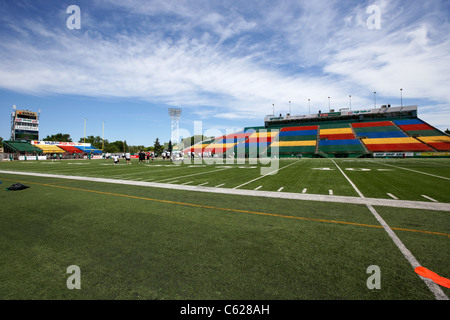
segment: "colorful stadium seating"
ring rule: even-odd
[[[438,151],[450,151],[450,137],[448,136],[441,135],[439,136],[432,136],[418,137],[416,138],[423,142],[432,147]]]
[[[273,152],[274,148],[278,148],[278,153],[281,155],[289,155],[306,154],[313,154],[315,153],[318,130],[318,126],[317,125],[313,126],[305,126],[285,127],[281,128],[278,137],[278,141],[273,142],[270,146],[269,152]]]
[[[36,147],[40,148],[43,152],[44,153],[63,153],[66,151],[54,145],[42,145],[38,144],[40,145],[36,145]]]
[[[300,125],[271,128],[255,127],[207,141],[199,145],[205,151],[211,151],[216,154],[229,152],[241,156],[255,156],[265,153],[269,155],[289,156],[301,154],[308,156],[344,156],[356,157],[373,152],[425,152],[450,151],[450,137],[417,118],[388,121],[384,120],[359,122],[345,121],[324,122],[317,125]],[[189,147],[184,152],[190,151],[194,147]]]
[[[384,138],[366,139],[362,139],[363,143],[365,144],[369,151],[376,152],[394,152],[417,151],[433,151],[433,149],[422,143],[414,138],[410,137],[403,137],[401,138]]]
[[[351,128],[348,123],[338,125],[334,124],[332,128],[328,128],[320,129],[319,136],[320,142],[319,140],[318,151],[320,152],[336,154],[351,153],[365,153],[364,147],[361,143],[355,136]]]
[[[410,136],[438,136],[442,135],[439,131],[429,125],[418,119],[410,119],[406,120],[399,120],[393,121],[396,125]]]

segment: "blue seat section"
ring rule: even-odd
[[[420,120],[418,119],[406,119],[404,120],[398,120],[392,121],[397,125],[407,125],[420,124],[424,123]]]
[[[382,132],[357,132],[357,136],[360,137],[366,137],[371,139],[378,138],[391,138],[406,137],[408,136],[404,133],[400,131],[386,131]]]
[[[287,136],[293,136],[310,135],[317,135],[317,130],[300,130],[298,131],[281,131],[279,134],[280,137]]]
[[[362,143],[357,139],[347,139],[343,140],[323,140],[319,141],[319,146],[334,145],[359,145]]]
[[[76,147],[84,152],[89,153],[97,154],[101,154],[103,152],[100,150],[92,147],[82,146],[76,146]]]

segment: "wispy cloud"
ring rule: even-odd
[[[288,1],[252,3],[197,1],[104,1],[81,3],[82,15],[82,29],[78,31],[65,29],[66,14],[60,4],[52,10],[58,13],[58,20],[48,24],[46,17],[37,18],[27,15],[15,23],[7,13],[1,14],[3,21],[10,21],[3,29],[10,32],[1,36],[0,87],[35,94],[71,94],[101,97],[120,97],[195,108],[203,106],[216,111],[210,117],[231,119],[240,117],[251,118],[271,113],[273,103],[286,113],[289,100],[301,107],[301,112],[308,112],[307,99],[311,99],[315,110],[328,105],[327,97],[331,96],[333,106],[347,106],[349,93],[353,95],[354,105],[369,105],[371,97],[369,93],[375,90],[388,99],[398,96],[398,88],[404,88],[410,98],[435,100],[444,105],[450,102],[447,89],[450,85],[450,45],[446,12],[441,12],[446,3],[436,1],[434,5],[420,2],[378,1],[382,14],[382,29],[369,31],[366,25],[368,2],[354,2],[350,5],[341,1]]]

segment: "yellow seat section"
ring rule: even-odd
[[[250,135],[249,139],[258,138],[262,138],[273,137],[277,136],[278,132],[256,132],[251,135]]]
[[[353,133],[351,128],[336,128],[334,129],[321,129],[320,131],[320,135],[325,135],[342,134],[351,134]]]
[[[316,141],[314,140],[307,140],[305,141],[280,141],[274,142],[269,146],[274,147],[284,147],[303,146],[314,146],[316,145]]]
[[[400,144],[417,143],[421,143],[415,139],[411,137],[405,137],[403,138],[382,138],[366,139],[362,139],[365,145],[370,144]]]
[[[416,137],[423,142],[428,143],[445,142],[446,142],[450,143],[450,137],[448,136],[427,136],[423,137]]]
[[[62,153],[66,152],[66,151],[56,146],[52,145],[36,145],[38,148],[42,149],[44,153]]]

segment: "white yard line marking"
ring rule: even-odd
[[[390,193],[387,193],[387,195],[396,200],[398,200],[398,198]]]
[[[189,181],[189,182],[182,183],[182,185],[185,185],[193,183],[193,181]]]
[[[436,175],[428,173],[415,170],[401,167],[388,164],[381,162],[380,163],[384,165],[393,167],[398,168],[405,170],[411,171],[417,173],[426,175],[436,177],[441,179],[450,180],[450,178]]]
[[[210,187],[198,188],[196,186],[164,183],[114,179],[112,178],[102,178],[78,176],[50,174],[29,172],[0,170],[0,173],[15,175],[32,176],[52,178],[105,183],[145,187],[152,187],[166,189],[189,191],[215,193],[235,195],[250,196],[272,198],[311,201],[317,201],[333,203],[343,203],[361,205],[365,205],[369,204],[379,206],[398,208],[404,208],[430,210],[443,211],[450,212],[450,203],[404,200],[398,200],[382,198],[364,198],[352,196],[342,196],[318,194],[306,194],[285,192],[265,191],[257,191],[245,189],[219,188]]]
[[[260,189],[262,186],[259,186],[254,189],[255,191]]]
[[[220,184],[214,187],[216,188],[220,187],[224,185],[225,185],[225,183],[221,183],[223,184]]]
[[[280,188],[276,191],[279,192],[283,190],[285,188],[283,187]]]
[[[412,254],[406,247],[389,226],[373,207],[371,204],[366,204],[368,208],[377,220],[383,227],[393,241],[410,264],[414,268],[421,266],[420,264]],[[422,277],[419,277],[423,280],[430,290],[435,296],[437,300],[449,300],[449,299],[439,286],[433,280]],[[352,186],[361,198],[365,198],[364,196],[355,185],[347,176],[335,162],[332,158],[331,160],[348,181]]]
[[[333,195],[333,190],[329,190],[329,195]]]
[[[179,179],[181,178],[193,176],[205,174],[209,174],[225,170],[230,170],[227,168],[223,169],[218,169],[205,172],[203,172],[187,175],[176,177],[159,180],[160,182],[165,181],[167,181],[175,179]]]
[[[429,200],[434,202],[438,202],[438,201],[426,195],[420,195],[423,197]]]
[[[307,192],[307,188],[305,188],[302,190],[302,194],[305,194]]]
[[[236,189],[241,187],[255,181],[265,177],[268,175],[269,175],[276,171],[279,171],[288,167],[292,165],[297,163],[298,161],[295,162],[290,164],[284,167],[276,169],[277,170],[271,171],[271,172],[254,179],[237,186],[232,189]]]
[[[207,184],[210,182],[205,182],[200,184],[197,186],[202,186]]]

